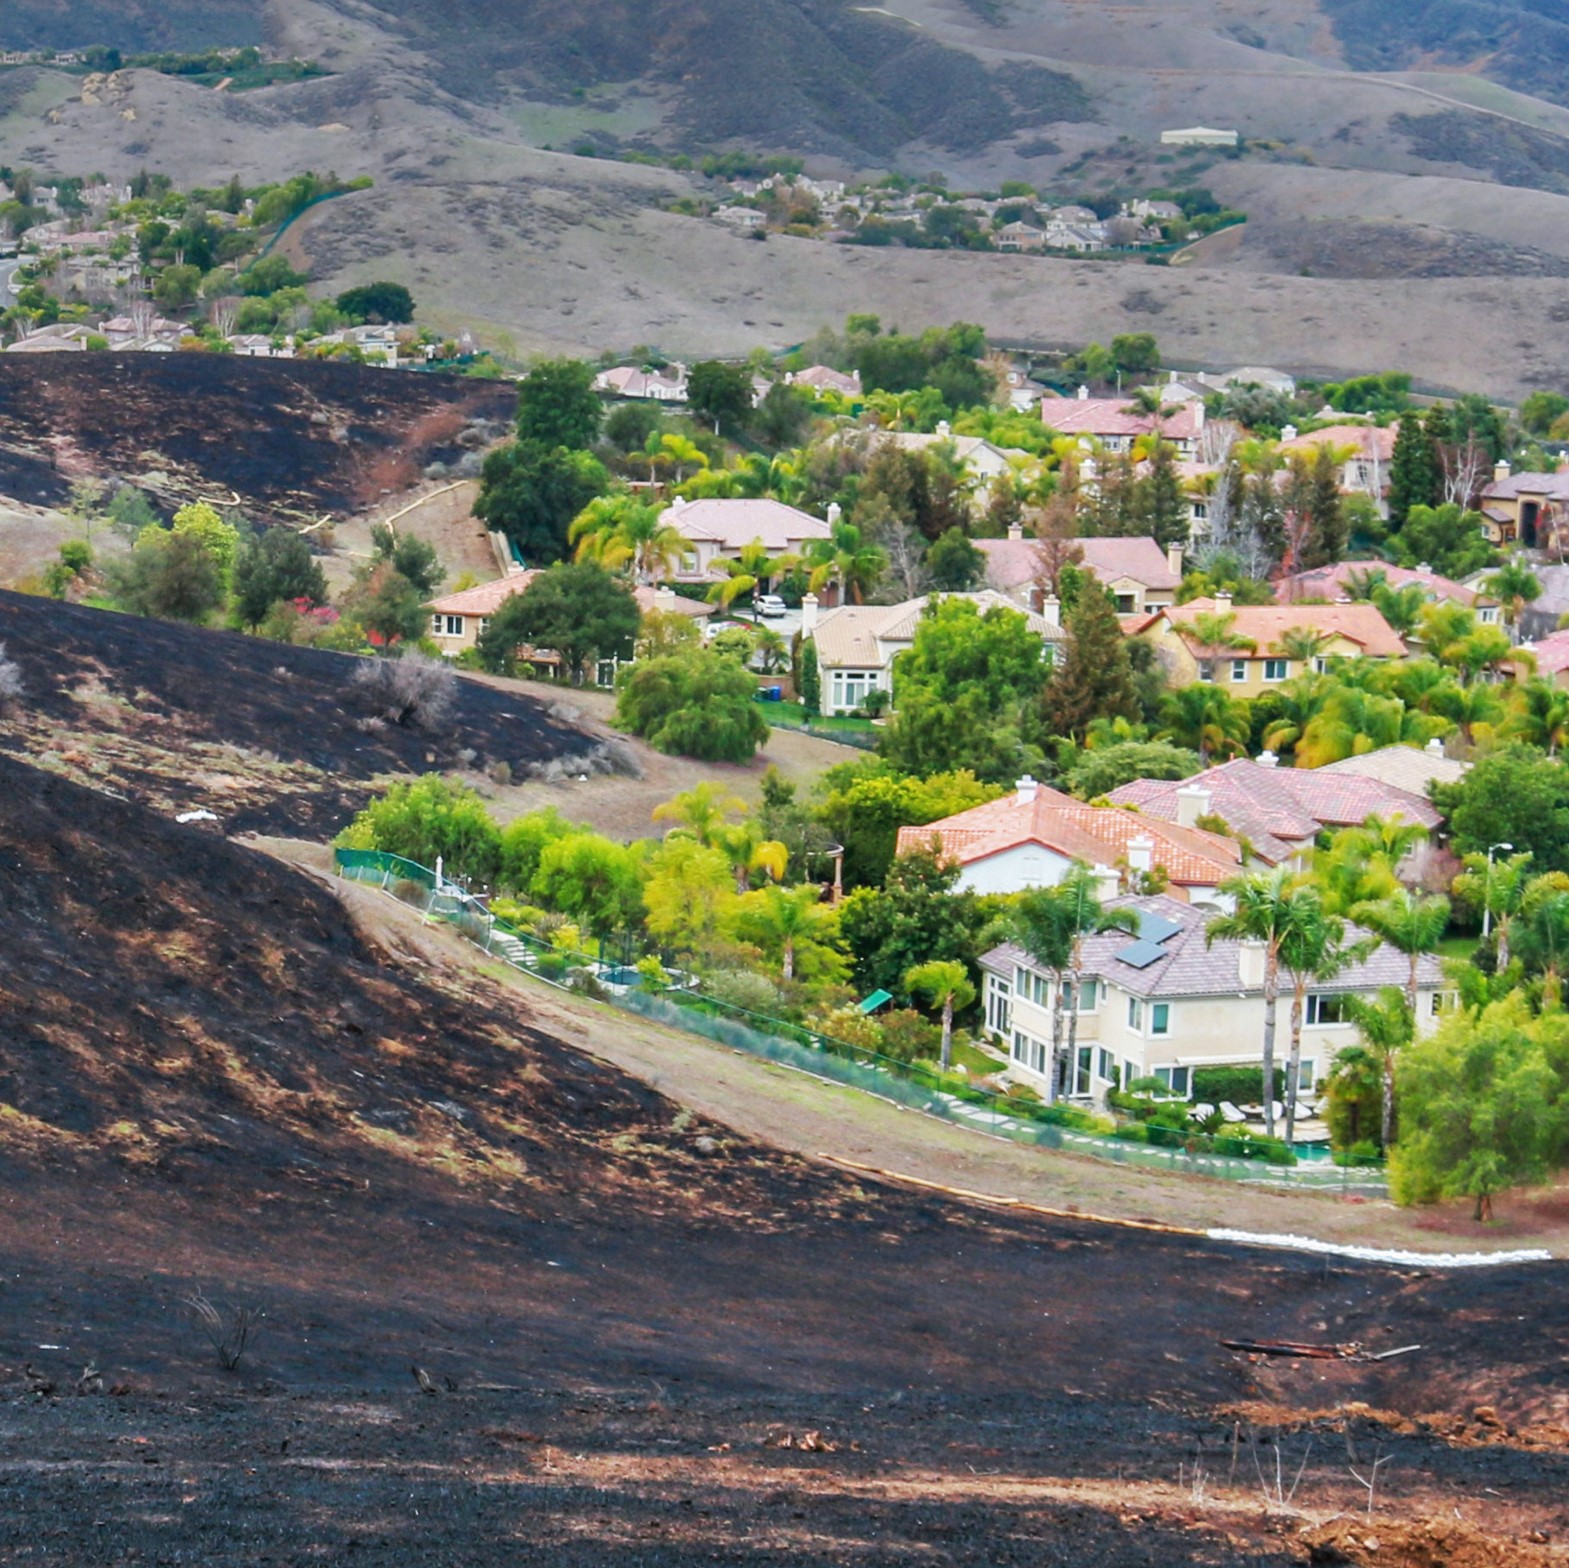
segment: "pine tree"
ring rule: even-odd
[[[815,642],[806,638],[802,643],[799,662],[800,684],[799,696],[804,711],[808,717],[817,717],[821,709],[821,678]]]
[[[1138,719],[1141,711],[1127,647],[1111,597],[1090,587],[1083,594],[1068,621],[1066,646],[1043,695],[1043,717],[1052,734],[1080,739],[1096,717]]]
[[[1409,412],[1401,417],[1390,466],[1388,505],[1391,527],[1397,529],[1402,527],[1412,506],[1434,506],[1438,498],[1438,475],[1433,442],[1419,413]]]
[[[1169,443],[1159,442],[1152,457],[1148,475],[1140,484],[1143,520],[1148,531],[1164,550],[1174,544],[1188,545],[1190,530],[1190,512],[1176,468],[1175,450]]]

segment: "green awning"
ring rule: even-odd
[[[872,1013],[893,1000],[892,994],[882,989],[878,989],[860,1002],[857,1009],[863,1015]]]

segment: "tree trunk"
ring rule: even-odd
[[[1285,1139],[1289,1143],[1293,1140],[1295,1130],[1305,993],[1306,986],[1304,978],[1294,984],[1290,1021],[1290,1043],[1285,1097],[1286,1117]]]
[[[950,1070],[953,1011],[953,998],[951,993],[944,1002],[942,1018],[941,1068],[944,1073]]]
[[[1056,1103],[1062,1052],[1065,985],[1063,971],[1055,970],[1056,990],[1054,1000],[1051,1057],[1048,1067],[1048,1103]]]
[[[782,978],[787,981],[793,980],[794,960],[795,956],[793,939],[787,937],[783,945],[782,964]]]
[[[1407,1004],[1409,1008],[1413,1043],[1417,1037],[1417,1023],[1418,969],[1420,954],[1413,950],[1409,956],[1410,961],[1407,991]]]
[[[1504,917],[1499,920],[1497,925],[1498,935],[1496,962],[1497,968],[1500,972],[1507,967],[1509,959],[1508,918]]]
[[[1080,973],[1077,965],[1070,972],[1070,984],[1072,996],[1072,1009],[1068,1012],[1067,1045],[1064,1066],[1064,1079],[1075,1070],[1076,1061],[1077,1022],[1080,1003]]]
[[[1395,1051],[1392,1045],[1385,1049],[1382,1070],[1381,1145],[1386,1160],[1393,1140],[1395,1104]]]
[[[1491,1195],[1484,1191],[1476,1195],[1476,1202],[1473,1217],[1477,1222],[1491,1222],[1493,1216]]]
[[[1274,1105],[1274,1086],[1276,1011],[1278,995],[1278,957],[1273,951],[1266,955],[1264,986],[1265,1019],[1264,1023],[1262,1080],[1265,1130],[1267,1135],[1273,1137],[1275,1132]]]

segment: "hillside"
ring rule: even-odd
[[[1381,1565],[1428,1564],[1436,1527],[1451,1564],[1548,1563],[1525,1535],[1557,1524],[1556,1391],[1546,1356],[1562,1265],[1453,1276],[1401,1273],[966,1205],[786,1157],[701,1119],[551,1036],[521,993],[484,982],[381,894],[358,922],[315,880],[211,833],[0,757],[0,862],[11,919],[0,953],[0,1139],[9,1172],[0,1230],[7,1257],[6,1417],[0,1448],[17,1502],[0,1525],[0,1551],[13,1556],[54,1541],[75,1560],[514,1562],[518,1551],[559,1564],[897,1565],[921,1556],[963,1568],[1042,1561],[1123,1568],[1155,1562],[1293,1564],[1312,1543],[1326,1563],[1357,1500],[1341,1450],[1350,1441],[1392,1456],[1377,1524]],[[1388,1341],[1392,1320],[1428,1353],[1393,1363],[1256,1365],[1216,1345],[1231,1333]],[[1222,1480],[1231,1444],[1269,1459],[1272,1434],[1305,1468],[1288,1537],[1251,1488]],[[237,1372],[220,1371],[181,1302],[194,1290],[266,1314]],[[28,1392],[43,1380],[67,1390],[90,1361],[114,1397]],[[1455,1523],[1448,1508],[1487,1486],[1510,1500]],[[1177,1459],[1203,1467],[1215,1493],[1172,1481]],[[1484,1373],[1491,1428],[1469,1420]],[[419,1393],[409,1367],[428,1367],[436,1394]]]
[[[502,762],[521,780],[561,759],[575,759],[577,772],[612,765],[599,740],[554,715],[542,700],[459,679],[449,719],[434,731],[383,724],[353,681],[366,661],[352,656],[140,618],[0,590],[0,642],[20,669],[26,696],[0,718],[0,752],[32,761],[68,778],[138,800],[169,818],[190,811],[211,811],[224,832],[259,831],[328,838],[388,779],[444,769],[482,770]]]

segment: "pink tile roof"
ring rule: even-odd
[[[1226,604],[1211,598],[1200,598],[1162,612],[1191,643],[1189,624],[1201,613],[1230,613],[1233,617],[1232,634],[1254,641],[1258,656],[1263,657],[1288,630],[1307,628],[1337,635],[1359,645],[1366,656],[1401,658],[1407,653],[1404,645],[1376,607],[1370,603],[1245,606]]]
[[[832,533],[827,522],[770,498],[714,498],[674,503],[663,515],[661,520],[673,526],[688,540],[714,542],[727,552],[739,551],[754,541],[760,541],[766,550],[777,553],[806,540],[828,539]]]
[[[1154,841],[1153,864],[1164,868],[1174,884],[1214,887],[1240,870],[1239,845],[1224,836],[1113,808],[1090,806],[1060,792],[1039,785],[1032,800],[1025,800],[1017,790],[1001,798],[928,825],[900,828],[896,847],[901,854],[930,847],[936,839],[942,855],[964,866],[1028,843],[1038,843],[1071,858],[1110,865],[1126,857],[1130,841],[1144,836]]]
[[[1569,629],[1555,632],[1533,643],[1522,645],[1520,652],[1533,654],[1536,661],[1536,673],[1543,677],[1555,676],[1569,669]]]
[[[1394,425],[1383,427],[1359,424],[1337,424],[1302,434],[1281,442],[1278,449],[1284,452],[1310,452],[1322,445],[1353,448],[1357,454],[1366,457],[1376,456],[1381,463],[1388,463],[1392,458],[1398,430]]]
[[[1281,603],[1290,603],[1313,597],[1331,599],[1348,591],[1348,585],[1368,573],[1381,572],[1390,586],[1397,589],[1413,584],[1422,587],[1430,598],[1473,607],[1479,603],[1497,605],[1497,599],[1429,570],[1410,569],[1379,561],[1344,561],[1333,565],[1293,574],[1277,583],[1277,597]]]
[[[1126,399],[1045,397],[1040,402],[1041,417],[1046,426],[1065,435],[1087,435],[1099,437],[1134,437],[1148,433],[1151,427],[1149,418],[1134,411]],[[1170,441],[1192,441],[1197,439],[1204,425],[1202,404],[1187,403],[1160,422],[1161,434]]]
[[[1091,568],[1104,584],[1125,576],[1141,583],[1147,590],[1172,591],[1181,583],[1180,573],[1172,572],[1166,554],[1152,538],[1145,537],[1081,538],[1071,541],[1081,563]],[[1003,592],[1032,583],[1041,575],[1040,546],[1034,537],[1018,539],[981,539],[973,541],[987,558],[987,583]]]
[[[1399,817],[1431,829],[1442,820],[1428,800],[1373,777],[1340,771],[1271,767],[1246,759],[1237,759],[1182,781],[1136,780],[1111,792],[1108,798],[1116,804],[1137,806],[1144,815],[1174,821],[1178,810],[1178,790],[1197,784],[1211,793],[1207,814],[1219,815],[1233,832],[1247,838],[1261,858],[1279,864],[1313,838],[1321,828],[1358,825],[1371,815],[1387,818]]]

